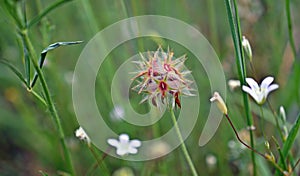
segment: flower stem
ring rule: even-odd
[[[193,176],[198,176],[198,175],[195,168],[190,156],[188,152],[185,144],[180,131],[179,127],[177,123],[176,117],[175,117],[173,109],[171,107],[170,111],[171,115],[172,122],[173,121],[176,132],[181,144],[181,147],[184,155],[193,174]]]
[[[242,47],[241,46],[241,32],[239,18],[238,13],[238,9],[236,0],[224,0],[225,2],[226,7],[227,11],[228,19],[230,26],[235,49],[236,60],[238,72],[242,86],[243,85],[245,84],[246,74],[245,61]],[[243,91],[243,99],[244,103],[245,113],[247,120],[247,124],[248,126],[252,126],[253,122],[250,111],[250,107],[248,98],[247,94]],[[256,170],[256,161],[255,154],[252,150],[251,155],[251,156],[253,167],[253,175],[255,176],[257,175]],[[250,131],[250,144],[253,149],[254,147],[254,135],[252,131]],[[233,2],[233,6],[232,8],[232,4]]]
[[[98,159],[97,155],[98,155],[94,149],[92,145],[88,144],[88,147],[94,157],[96,161],[96,162],[92,167],[92,168],[87,171],[90,171],[86,173],[92,173],[98,166],[100,169],[101,165],[103,170],[101,172],[103,175],[108,176],[109,174],[108,168],[107,167],[104,161],[104,160],[107,155],[107,153],[103,153],[103,154],[100,159],[99,157]]]
[[[20,32],[23,39],[28,50],[29,56],[34,67],[38,75],[39,76],[43,91],[45,95],[46,100],[48,107],[49,110],[53,120],[54,121],[58,131],[60,140],[64,153],[64,157],[68,165],[69,170],[73,176],[75,174],[70,154],[65,141],[65,137],[60,118],[59,117],[51,96],[50,95],[49,89],[44,77],[43,73],[38,65],[37,60],[38,60],[34,50],[33,46],[29,37],[28,38],[28,34],[27,30],[24,30]]]
[[[265,118],[264,120],[264,114],[262,106],[260,106],[261,116],[260,125],[261,131],[263,135],[265,141],[267,141],[267,138],[263,129],[264,129],[264,122]]]
[[[229,117],[228,114],[225,114],[226,117],[232,128],[233,129],[236,136],[239,141],[240,142],[249,149],[254,152],[258,154],[264,158],[267,159],[265,155],[259,152],[258,151],[247,144],[239,137],[238,133]]]

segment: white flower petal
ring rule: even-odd
[[[246,86],[243,85],[242,88],[243,91],[246,92],[251,95],[254,100],[258,102],[259,101],[258,96],[255,91]]]
[[[273,84],[267,88],[268,93],[274,90],[279,88],[279,85],[277,84]]]
[[[274,80],[274,78],[269,76],[270,77],[266,77],[262,82],[261,85],[261,89],[267,89],[269,86]]]
[[[250,89],[257,90],[259,89],[259,86],[255,80],[251,78],[246,78],[246,80],[247,84],[252,88]]]
[[[129,142],[131,143],[129,145],[132,147],[140,147],[141,145],[141,141],[137,140],[133,140]]]
[[[109,145],[113,146],[117,148],[119,148],[120,144],[118,140],[114,139],[109,139],[107,140],[108,144],[111,144]]]
[[[129,136],[126,134],[121,134],[119,137],[120,144],[121,143],[128,143],[129,140]]]
[[[128,153],[128,151],[122,148],[117,148],[116,153],[117,155],[122,156]]]
[[[139,151],[135,148],[131,147],[128,149],[128,153],[135,154]]]

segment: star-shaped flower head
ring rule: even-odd
[[[180,95],[185,95],[190,96],[194,95],[190,91],[192,90],[190,86],[193,82],[185,78],[192,73],[188,70],[184,70],[184,62],[187,58],[184,56],[177,58],[174,57],[174,53],[169,50],[166,54],[160,46],[157,51],[153,52],[148,52],[148,56],[146,58],[141,54],[142,61],[135,61],[138,65],[139,69],[136,76],[132,79],[142,79],[133,89],[137,90],[139,94],[143,92],[147,93],[142,102],[149,100],[153,103],[152,104],[160,108],[162,104],[166,103],[172,106],[173,109],[176,105],[181,108]]]
[[[258,84],[254,79],[250,78],[246,78],[246,81],[247,83],[250,87],[243,85],[242,88],[243,91],[246,92],[251,95],[254,100],[260,105],[264,103],[266,100],[268,95],[271,91],[275,90],[280,87],[279,86],[278,84],[271,84],[274,80],[274,78],[270,76],[267,76],[262,82],[260,86]]]
[[[119,136],[119,140],[115,139],[109,139],[107,140],[108,144],[109,144],[117,149],[116,152],[117,155],[122,156],[129,154],[136,154],[138,152],[137,148],[141,146],[141,141],[136,139],[134,140],[129,140],[129,136],[126,134],[122,134]]]

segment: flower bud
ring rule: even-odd
[[[279,108],[280,112],[280,116],[282,119],[284,123],[286,120],[286,115],[285,110],[283,106],[280,106],[280,110]]]
[[[214,94],[212,98],[209,100],[212,102],[216,101],[217,105],[221,112],[225,114],[226,116],[227,114],[227,109],[226,105],[223,100],[219,93],[218,92],[214,92]]]
[[[242,45],[243,47],[245,52],[249,58],[250,62],[252,62],[252,51],[251,46],[248,40],[244,35],[242,41]]]

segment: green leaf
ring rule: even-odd
[[[1,63],[7,66],[10,70],[14,72],[17,77],[26,85],[27,85],[27,83],[21,72],[14,66],[8,61],[3,59],[1,59],[0,62]]]
[[[58,42],[50,45],[42,51],[39,59],[39,68],[42,68],[47,54],[49,50],[50,51],[53,50],[61,46],[71,45],[76,44],[82,43],[82,41],[74,41],[70,42]],[[38,76],[37,72],[35,72],[33,79],[30,85],[31,89],[34,86],[37,80]]]
[[[294,143],[299,130],[300,124],[300,113],[299,113],[295,124],[293,126],[283,146],[282,153],[284,158],[286,158],[287,157],[289,152],[293,145],[293,143]]]

